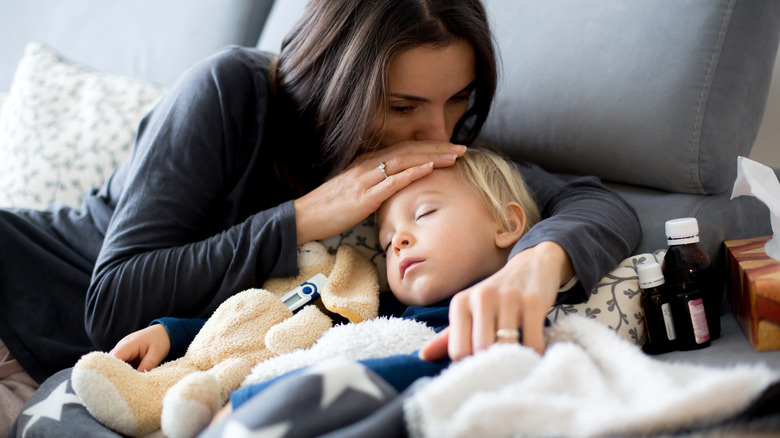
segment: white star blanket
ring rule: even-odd
[[[560,319],[548,331],[548,347],[543,357],[520,345],[498,344],[484,352],[454,364],[415,392],[404,404],[406,426],[412,436],[472,437],[477,436],[563,436],[572,437],[617,436],[660,433],[710,425],[741,412],[778,378],[778,373],[762,365],[720,368],[678,363],[666,363],[647,356],[635,345],[620,338],[611,330],[599,323],[577,316]]]

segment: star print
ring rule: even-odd
[[[242,424],[232,419],[226,426],[222,433],[222,437],[237,438],[276,438],[283,437],[290,428],[290,423],[280,423],[256,430],[251,430]]]
[[[27,415],[32,417],[27,423],[23,431],[22,436],[26,436],[27,430],[39,419],[44,417],[52,419],[56,421],[60,421],[63,406],[66,404],[83,404],[77,395],[73,394],[68,394],[66,391],[67,381],[62,383],[45,399],[22,412],[22,415]]]
[[[322,397],[320,403],[320,408],[325,409],[344,392],[349,388],[365,393],[381,401],[384,397],[380,389],[371,379],[367,373],[367,369],[358,363],[346,360],[339,360],[337,361],[331,361],[322,365],[313,367],[309,372],[311,374],[320,374],[323,379]]]

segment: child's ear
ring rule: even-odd
[[[517,202],[510,202],[506,207],[507,220],[509,227],[499,226],[496,233],[495,240],[496,245],[500,248],[506,248],[515,244],[522,236],[524,234],[526,222],[526,217],[524,209]]]

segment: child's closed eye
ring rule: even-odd
[[[423,218],[427,216],[429,216],[433,214],[438,210],[434,208],[435,209],[429,209],[423,210],[415,216],[415,221],[418,221]]]
[[[390,232],[382,233],[380,232],[379,244],[380,246],[384,251],[386,253],[388,252],[392,243],[393,234]]]

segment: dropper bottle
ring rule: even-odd
[[[649,354],[659,354],[677,350],[677,339],[672,312],[672,297],[665,285],[665,281],[661,267],[656,261],[637,264],[637,271],[641,296],[641,306],[647,338],[641,349]]]

